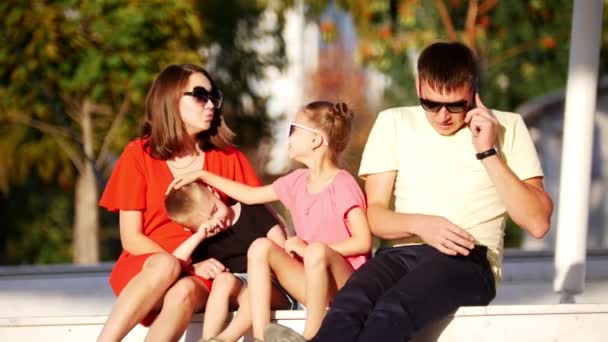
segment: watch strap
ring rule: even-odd
[[[490,156],[497,155],[498,153],[498,151],[496,147],[494,145],[493,147],[485,151],[478,153],[475,154],[476,158],[479,160],[481,160]]]

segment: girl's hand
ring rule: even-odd
[[[204,171],[200,170],[197,171],[189,172],[177,177],[171,182],[166,190],[165,194],[167,194],[173,189],[178,189],[183,186],[191,183],[203,178]]]
[[[225,267],[222,263],[218,261],[214,258],[210,258],[198,263],[193,265],[195,273],[200,276],[207,279],[212,279],[221,273],[225,271],[229,271],[229,269]]]
[[[307,245],[304,241],[296,236],[293,236],[285,241],[284,250],[289,254],[293,256],[296,255],[303,257],[304,251]]]

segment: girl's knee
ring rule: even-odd
[[[320,266],[327,265],[328,263],[329,255],[330,251],[328,246],[322,243],[310,243],[305,249],[303,258],[305,267]]]
[[[173,282],[180,276],[182,267],[180,261],[175,257],[166,253],[158,253],[149,257],[145,262],[142,269],[143,272],[151,277],[153,277],[155,282]]]
[[[269,252],[272,247],[273,243],[270,239],[266,238],[257,238],[251,245],[248,250],[247,254],[247,258],[255,260],[256,259],[266,259]]]

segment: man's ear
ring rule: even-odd
[[[418,75],[416,75],[415,80],[415,84],[417,95],[417,97],[421,98],[420,97],[420,80]]]

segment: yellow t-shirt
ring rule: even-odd
[[[362,157],[359,175],[363,177],[370,174],[397,170],[394,191],[396,212],[443,216],[475,237],[477,243],[488,247],[488,258],[497,281],[501,278],[501,264],[505,223],[507,216],[506,208],[481,162],[476,159],[470,130],[465,127],[449,137],[437,133],[429,123],[421,106],[392,108],[380,113],[369,135]],[[532,140],[520,114],[490,110],[500,123],[497,146],[501,157],[515,174],[522,180],[544,175]],[[398,240],[385,241],[384,246],[398,246],[423,243],[417,236]]]

